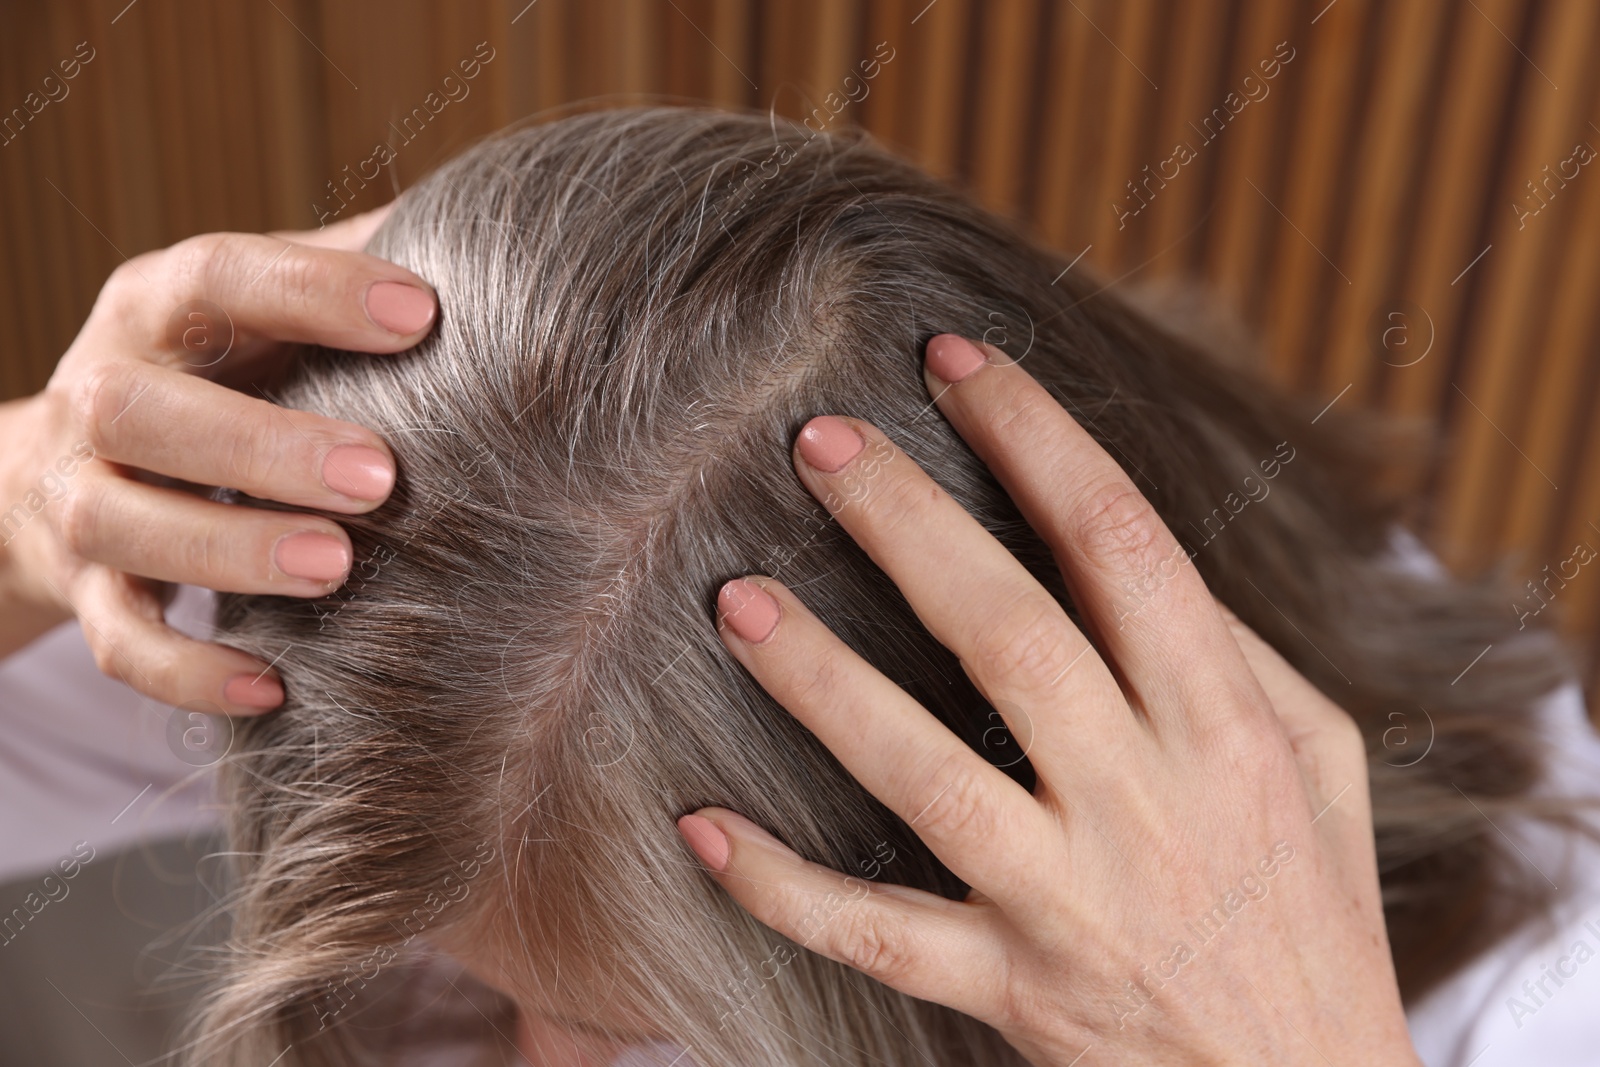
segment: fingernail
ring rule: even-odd
[[[382,328],[400,335],[410,334],[424,329],[432,322],[435,311],[435,301],[433,295],[414,286],[398,282],[385,281],[375,283],[368,288],[365,298],[365,307],[370,320]]]
[[[342,541],[325,534],[309,532],[287,535],[277,543],[275,554],[275,561],[279,570],[292,577],[322,582],[339,580],[344,577],[350,564],[349,551]]]
[[[225,701],[239,706],[257,708],[270,708],[279,706],[284,701],[284,691],[280,682],[273,677],[242,674],[232,677],[225,685],[223,692]]]
[[[781,616],[781,609],[776,599],[756,584],[745,579],[736,579],[726,583],[719,592],[718,605],[722,618],[739,637],[752,644],[760,644],[775,631]]]
[[[930,340],[926,350],[926,366],[934,375],[947,384],[955,384],[967,378],[987,364],[984,355],[973,343],[958,335],[950,334],[941,334]]]
[[[799,439],[799,451],[808,464],[820,472],[836,473],[865,448],[865,441],[850,424],[834,416],[821,416],[811,420],[802,430]]]
[[[389,458],[377,450],[367,446],[341,445],[330,450],[323,462],[322,477],[325,486],[333,491],[357,500],[378,502],[387,496],[394,483],[394,470]]]
[[[713,823],[699,815],[687,815],[680,818],[677,823],[680,833],[700,860],[711,869],[720,872],[725,870],[731,854],[731,845],[726,835]]]

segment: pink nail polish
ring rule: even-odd
[[[947,384],[955,384],[967,378],[986,365],[984,354],[976,345],[964,338],[953,334],[941,334],[930,340],[926,350],[926,366],[934,375]]]
[[[284,698],[284,691],[280,682],[273,677],[242,674],[230,678],[224,687],[223,696],[227,702],[238,706],[256,708],[270,708],[282,705]]]
[[[414,286],[398,282],[385,281],[375,283],[368,288],[364,301],[367,314],[376,325],[395,334],[407,335],[426,329],[434,319],[435,303],[432,294]]]
[[[836,473],[865,448],[865,441],[850,424],[834,416],[820,416],[807,423],[800,433],[798,446],[802,457],[810,466],[822,472]]]
[[[699,815],[686,815],[679,819],[677,825],[681,834],[702,862],[711,869],[720,872],[725,870],[731,855],[731,846],[726,835],[711,821]]]
[[[387,456],[375,449],[366,446],[342,445],[331,449],[323,461],[322,478],[326,488],[359,501],[380,501],[387,496],[394,483],[394,469]]]
[[[281,572],[292,577],[321,582],[328,582],[344,579],[350,564],[350,552],[341,540],[321,533],[303,532],[286,536],[277,543],[274,561]]]
[[[752,644],[759,644],[770,636],[777,628],[781,615],[781,609],[775,598],[753,582],[742,578],[727,582],[718,593],[718,608],[723,620],[742,639]]]

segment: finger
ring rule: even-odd
[[[859,421],[823,416],[809,421],[796,442],[795,464],[804,483],[896,584],[927,629],[960,659],[967,672],[1016,733],[1032,732],[1039,754],[1062,753],[1089,740],[1103,741],[1130,717],[1110,713],[1126,707],[1108,670],[1053,596],[985,529],[878,430]],[[1061,712],[1022,723],[1013,721],[1020,709],[1061,708]]]
[[[74,587],[72,602],[100,671],[154,699],[173,706],[201,702],[229,715],[255,715],[280,705],[284,699],[281,681],[269,665],[243,652],[186,636],[166,624],[158,597],[148,585],[102,566],[88,567]]]
[[[1342,854],[1361,864],[1371,878],[1376,879],[1376,855],[1372,847],[1372,803],[1369,785],[1367,746],[1360,728],[1350,716],[1293,668],[1278,652],[1224,606],[1218,604],[1231,633],[1268,698],[1286,736],[1305,788],[1312,822],[1322,834],[1341,837],[1351,844]],[[1433,743],[1433,723],[1425,710],[1419,707],[1414,717],[1399,713],[1390,719],[1382,741],[1394,758],[1384,760],[1392,766],[1407,767],[1425,758]]]
[[[1354,811],[1366,802],[1366,752],[1361,730],[1350,716],[1305,678],[1272,647],[1220,602],[1218,607],[1251,670],[1271,704],[1312,793],[1313,806],[1319,808],[1353,782],[1361,787]],[[1419,707],[1415,722],[1402,722],[1395,728],[1401,744],[1413,744],[1419,754],[1431,741],[1431,722]],[[1401,764],[1413,754],[1409,752],[1394,761]]]
[[[925,379],[942,412],[997,477],[1038,534],[1049,544],[1077,603],[1128,685],[1158,721],[1169,708],[1172,717],[1210,706],[1230,710],[1240,702],[1192,699],[1197,692],[1215,696],[1219,680],[1242,677],[1244,666],[1209,593],[1185,551],[1120,466],[1030,374],[997,349],[948,334],[935,337],[928,345]]]
[[[200,485],[225,487],[286,504],[354,514],[372,510],[388,496],[395,479],[395,463],[383,439],[369,430],[311,413],[287,409],[197,377],[147,363],[121,362],[100,365],[72,398],[94,455]]]
[[[773,579],[761,578],[729,581],[718,594],[719,630],[730,650],[765,689],[814,734],[867,790],[903,819],[955,875],[999,902],[1018,902],[1038,897],[1037,887],[1054,876],[1037,858],[1048,853],[1052,824],[1040,805],[1016,782],[984,760],[914,700],[839,639],[788,590]]]
[[[113,476],[103,467],[86,469],[57,504],[52,521],[64,545],[79,557],[152,580],[189,584],[221,591],[307,597],[324,596],[344,583],[353,555],[347,535],[337,524],[319,517],[211,502],[179,490],[158,487]]]
[[[798,944],[844,964],[910,996],[943,1004],[980,1019],[995,1018],[997,984],[985,977],[1005,971],[986,907],[959,903],[910,888],[863,881],[806,861],[750,821],[726,809],[706,808],[679,820],[680,832],[717,881],[754,917]]]
[[[1326,727],[1333,716],[1348,718],[1327,697],[1296,670],[1274,649],[1224,605],[1218,602],[1218,609],[1247,663],[1273,706],[1275,712],[1291,734],[1307,734]]]
[[[162,252],[154,262],[156,290],[166,294],[165,300],[151,301],[147,286],[108,288],[108,311],[187,362],[194,363],[193,330],[203,331],[207,367],[223,358],[236,337],[307,343],[368,352],[396,352],[413,346],[433,327],[437,308],[435,293],[424,281],[403,267],[360,252],[315,247],[258,234],[216,233],[192,237]]]
[[[318,229],[298,231],[274,231],[268,235],[303,245],[361,252],[381,224],[391,213],[396,202],[392,201],[381,207],[325,225]]]

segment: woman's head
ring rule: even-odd
[[[394,498],[373,515],[347,519],[358,562],[344,591],[318,602],[229,596],[218,617],[230,641],[277,662],[289,695],[281,713],[245,724],[224,775],[240,869],[233,967],[204,1024],[219,1046],[256,1023],[258,1049],[324,1057],[415,944],[444,945],[529,1012],[627,1039],[670,1039],[703,1063],[1005,1063],[1015,1055],[985,1026],[886,990],[767,931],[723,896],[678,839],[674,819],[712,802],[741,810],[810,859],[863,876],[960,895],[964,888],[731,660],[713,629],[712,600],[723,581],[749,572],[777,575],[837,633],[993,761],[1029,782],[1019,745],[885,579],[792,476],[789,447],[799,426],[818,413],[854,414],[882,428],[1066,602],[1048,552],[929,401],[920,373],[922,345],[938,332],[987,339],[1021,360],[1124,465],[1188,549],[1213,590],[1378,736],[1388,713],[1425,702],[1440,727],[1439,754],[1401,779],[1374,763],[1374,786],[1401,979],[1418,989],[1462,957],[1432,946],[1502,907],[1508,866],[1452,781],[1488,807],[1526,792],[1537,764],[1513,732],[1529,699],[1555,679],[1546,653],[1505,648],[1488,685],[1452,693],[1449,675],[1510,627],[1477,593],[1395,575],[1383,560],[1390,514],[1355,452],[1103,292],[959,196],[856,135],[826,135],[752,116],[661,109],[594,112],[481,143],[406,194],[368,249],[417,271],[439,290],[440,325],[419,348],[398,357],[320,354],[309,359],[283,400],[377,429],[401,466]],[[848,921],[848,902],[818,900],[817,923]]]

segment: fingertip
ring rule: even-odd
[[[749,578],[738,578],[724,584],[718,594],[717,600],[719,623],[723,623],[745,642],[754,645],[762,644],[772,636],[781,621],[782,613],[779,603],[771,594]]]
[[[409,283],[392,280],[381,280],[368,285],[363,297],[363,306],[369,320],[380,329],[400,337],[423,333],[433,325],[437,310],[437,299],[433,291]]]
[[[821,415],[813,418],[803,427],[796,440],[795,449],[805,464],[822,473],[836,474],[865,450],[868,441],[852,423],[834,415]]]
[[[746,846],[758,846],[769,852],[798,859],[794,851],[763,827],[736,811],[720,807],[712,806],[699,809],[694,815],[715,825],[730,842],[739,842]]]
[[[982,370],[988,363],[985,352],[971,341],[959,335],[946,333],[933,337],[926,346],[924,367],[926,375],[931,374],[930,391],[939,393],[949,386],[962,382]]]
[[[324,486],[358,504],[375,506],[387,498],[394,486],[396,475],[394,461],[386,452],[371,445],[338,445],[329,450],[323,460],[321,474]]]
[[[353,556],[353,551],[343,530],[334,524],[328,524],[332,530],[314,529],[294,529],[277,539],[272,552],[273,563],[279,573],[290,580],[308,584],[301,587],[300,595],[315,597],[323,595],[343,585],[348,576]],[[284,595],[295,595],[292,591]]]
[[[285,695],[281,682],[274,676],[264,672],[256,675],[240,673],[230,678],[223,687],[223,697],[225,702],[238,710],[239,714],[257,714],[279,707],[284,701]]]
[[[731,856],[731,844],[727,835],[718,825],[699,813],[682,816],[676,823],[680,834],[704,865],[713,870],[721,873],[726,870]]]

